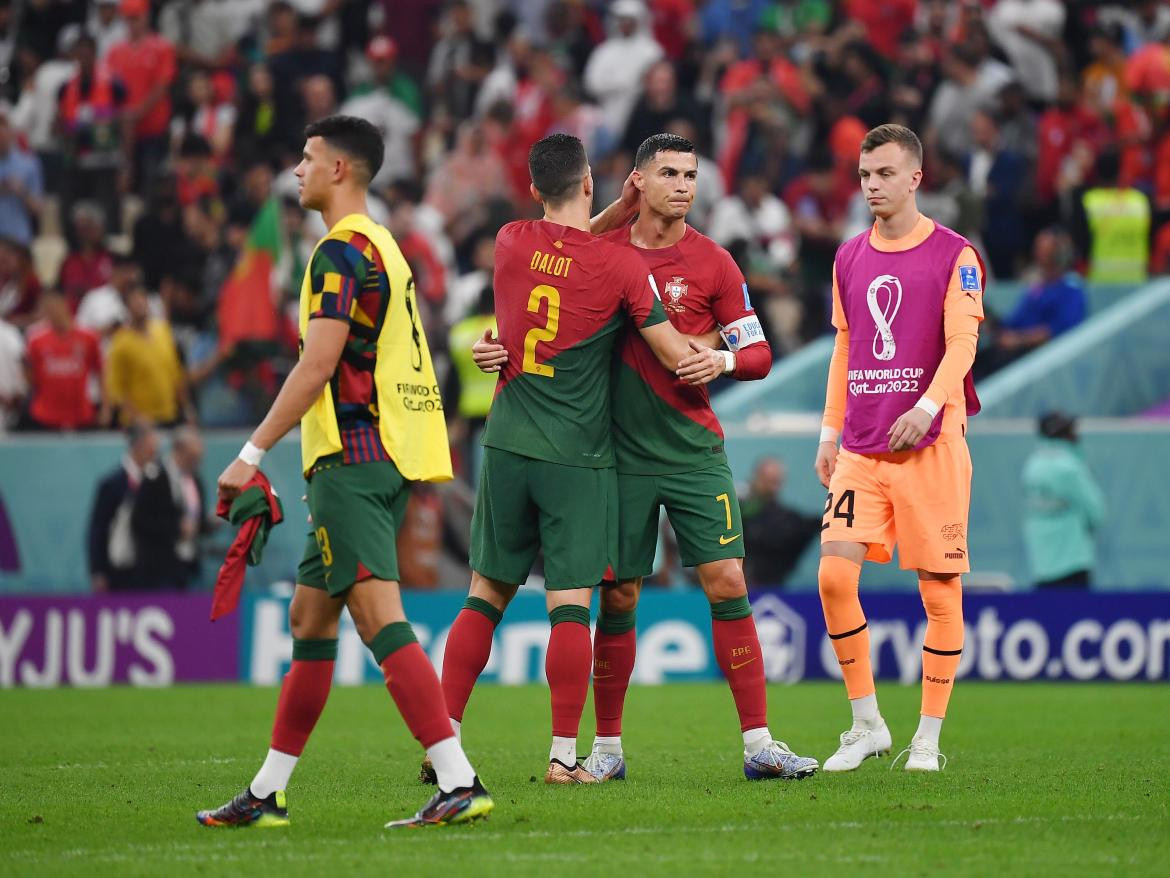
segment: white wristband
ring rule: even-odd
[[[735,369],[736,365],[736,358],[735,353],[729,350],[721,350],[720,352],[724,358],[724,374],[732,373]]]
[[[829,426],[822,426],[819,440],[821,443],[828,442],[836,443],[840,432],[836,429]]]
[[[920,399],[916,404],[915,407],[919,408],[929,414],[932,419],[937,416],[940,409],[940,407],[924,395]]]
[[[262,449],[255,445],[249,440],[245,444],[238,454],[238,458],[247,464],[253,466],[259,466],[260,463],[266,452]]]

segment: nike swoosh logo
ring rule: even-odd
[[[759,657],[754,657],[746,661],[738,664],[733,663],[729,666],[731,670],[737,670],[755,661]]]
[[[731,543],[740,538],[741,534],[737,534],[729,538],[722,536],[720,537],[719,541],[721,545],[726,545]]]
[[[594,679],[605,679],[613,677],[617,675],[612,674],[600,675],[594,674]]]

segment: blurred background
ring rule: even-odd
[[[855,178],[858,147],[868,127],[892,120],[914,127],[927,146],[921,210],[975,242],[988,261],[987,315],[975,370],[985,411],[970,425],[975,474],[970,531],[972,589],[1015,592],[1058,585],[1128,591],[1170,588],[1170,280],[1170,5],[1146,0],[1113,3],[1041,0],[297,0],[0,0],[0,594],[208,590],[232,534],[214,519],[214,479],[265,412],[296,356],[295,306],[305,263],[325,227],[297,205],[294,176],[304,124],[336,112],[365,116],[384,132],[387,159],[373,186],[370,213],[392,231],[410,264],[444,393],[457,480],[416,490],[400,542],[404,583],[411,588],[464,590],[477,443],[493,388],[470,364],[469,345],[492,321],[493,234],[508,220],[539,215],[527,192],[528,146],[552,131],[580,136],[591,157],[599,207],[617,196],[639,142],[667,130],[694,140],[700,157],[699,195],[688,220],[731,252],[745,274],[778,362],[763,382],[712,384],[744,506],[749,584],[815,592],[816,548],[825,493],[811,473],[830,350],[829,287],[835,247],[871,224]],[[289,437],[264,462],[288,514],[247,583],[255,594],[288,587],[305,541],[296,437]],[[665,522],[653,586],[691,589]],[[913,592],[915,579],[892,566],[866,568],[867,585]]]

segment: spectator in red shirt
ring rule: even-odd
[[[800,269],[801,273],[800,297],[804,308],[800,334],[806,341],[821,334],[827,324],[827,309],[834,257],[842,239],[851,191],[844,189],[834,157],[827,150],[817,149],[810,154],[805,172],[792,181],[784,190],[783,197],[792,214],[794,225],[801,239]]]
[[[812,101],[805,87],[800,68],[787,57],[787,47],[783,37],[774,31],[758,27],[753,36],[754,56],[731,65],[720,80],[719,88],[727,107],[726,136],[718,159],[728,190],[733,188],[745,155],[760,152],[761,144],[752,144],[753,120],[786,117],[794,125],[812,109]]]
[[[1067,175],[1066,161],[1071,160],[1078,145],[1087,146],[1095,152],[1102,134],[1098,117],[1079,101],[1079,90],[1075,80],[1065,77],[1061,82],[1056,103],[1041,115],[1038,125],[1038,152],[1036,170],[1036,194],[1041,205],[1050,205],[1057,194],[1062,177]]]
[[[42,298],[45,321],[30,327],[27,350],[28,381],[30,386],[29,423],[34,429],[73,430],[96,426],[97,410],[89,395],[91,383],[101,388],[101,356],[98,338],[93,334],[74,325],[68,302],[59,290],[46,291]]]
[[[655,39],[663,48],[668,58],[674,61],[680,60],[686,52],[692,31],[696,26],[694,6],[694,0],[650,0],[649,4],[653,31]]]
[[[863,26],[870,45],[888,59],[894,58],[897,53],[900,36],[913,24],[917,7],[917,0],[882,0],[878,2],[871,0],[848,0],[845,5],[845,14],[848,19],[858,22]]]
[[[89,201],[78,201],[72,208],[71,215],[76,245],[65,258],[60,271],[58,285],[68,303],[71,313],[75,314],[82,296],[90,290],[107,284],[110,280],[113,268],[112,255],[104,244],[105,231],[104,212],[97,203]]]
[[[147,182],[165,155],[171,114],[170,90],[176,75],[176,56],[174,48],[167,39],[151,30],[149,19],[150,0],[121,0],[120,11],[127,24],[130,38],[111,47],[106,60],[108,67],[125,84],[128,95],[127,123],[132,126],[136,172],[140,182]]]

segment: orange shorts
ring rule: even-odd
[[[967,532],[972,466],[966,441],[960,438],[935,443],[919,451],[860,455],[841,448],[830,483],[822,526],[821,542],[842,541],[867,544],[866,560],[888,563],[897,544],[901,569],[920,569],[937,573],[964,573],[969,571]]]

